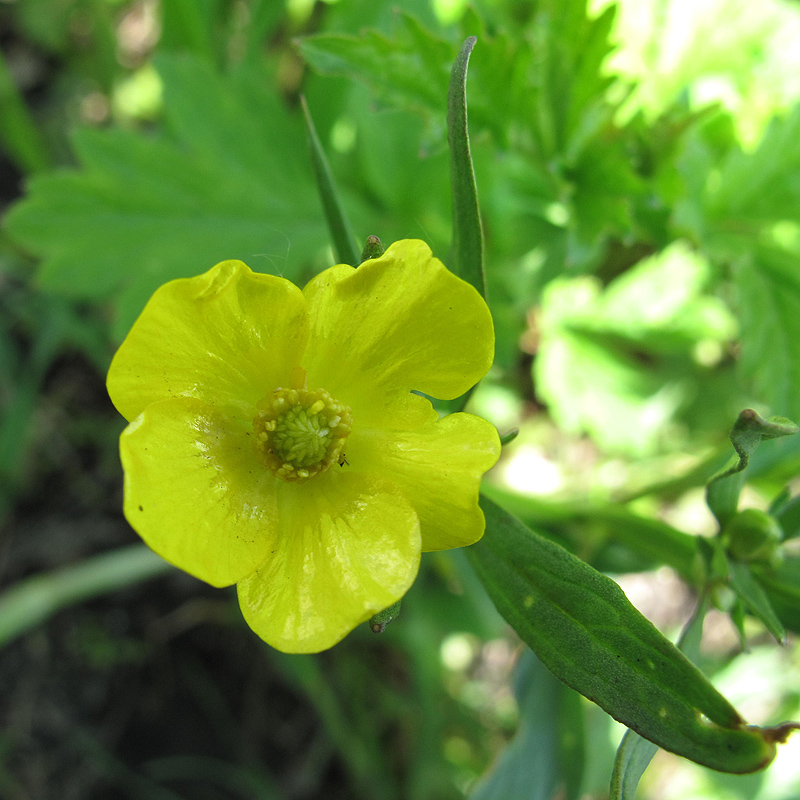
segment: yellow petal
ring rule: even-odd
[[[114,357],[107,380],[109,396],[125,419],[132,420],[151,403],[171,397],[192,397],[245,416],[252,416],[252,406],[273,388],[288,385],[292,368],[299,363],[307,340],[308,328],[304,299],[300,290],[286,279],[252,272],[243,262],[226,260],[199,277],[172,281],[159,288],[148,303]]]
[[[336,644],[353,628],[401,598],[413,582],[419,566],[420,542],[418,518],[406,499],[392,487],[364,475],[331,473],[300,485],[283,485],[279,502],[279,536],[270,553],[256,573],[238,584],[239,600],[245,620],[260,637],[280,651],[295,653],[317,652]]]
[[[446,269],[423,241],[405,240],[391,245],[383,256],[366,262],[356,269],[339,265],[323,272],[308,284],[303,291],[308,301],[311,332],[305,363],[310,385],[323,387],[340,400],[353,408],[355,419],[369,423],[395,411],[392,404],[397,398],[423,406],[406,398],[411,389],[442,399],[452,399],[464,393],[488,371],[493,359],[494,339],[491,315],[478,291]]]
[[[124,510],[126,518],[150,547],[175,566],[215,586],[229,585],[252,573],[274,546],[276,526],[276,478],[266,468],[255,452],[251,426],[233,421],[203,402],[189,398],[177,398],[152,404],[125,429],[120,440],[121,459],[125,471]]]
[[[481,538],[485,525],[484,516],[477,503],[482,475],[497,462],[500,452],[499,436],[494,426],[481,418],[466,413],[456,413],[413,430],[374,430],[353,438],[347,453],[350,468],[374,471],[399,488],[419,514],[423,551],[439,550],[469,545]]]

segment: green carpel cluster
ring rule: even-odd
[[[257,445],[267,466],[280,478],[287,481],[302,482],[323,472],[343,457],[344,445],[352,427],[352,414],[349,408],[336,401],[324,390],[289,389],[279,388],[257,404],[259,411],[253,421]]]

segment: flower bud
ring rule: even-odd
[[[743,562],[773,562],[780,559],[782,534],[780,527],[776,520],[766,512],[751,508],[739,512],[726,524],[723,535],[727,551],[731,557]]]

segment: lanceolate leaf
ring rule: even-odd
[[[759,582],[767,591],[771,606],[775,609],[784,625],[795,633],[800,633],[800,558],[788,556],[776,568],[764,568],[754,567],[754,572]]]
[[[485,298],[486,284],[483,263],[483,239],[476,183],[470,150],[467,117],[466,82],[469,58],[477,37],[469,37],[464,43],[453,66],[448,94],[448,111],[447,115],[453,211],[452,267],[459,276],[473,285]]]
[[[729,564],[730,583],[732,587],[752,613],[761,620],[773,636],[781,643],[786,643],[786,631],[764,591],[753,576],[748,565],[731,560]]]
[[[611,781],[610,800],[634,800],[639,782],[645,770],[658,750],[658,747],[632,730],[628,730],[625,734],[618,750]],[[678,643],[678,648],[694,663],[699,659],[703,625],[708,606],[707,600],[703,598],[694,614],[685,627]]]
[[[499,611],[545,664],[560,679],[602,707],[607,713],[659,746],[706,766],[726,772],[745,773],[764,768],[775,756],[775,742],[783,740],[791,728],[762,729],[747,727],[737,712],[706,678],[631,605],[618,585],[554,543],[540,537],[491,501],[481,500],[488,524],[483,539],[467,551],[473,566]]]

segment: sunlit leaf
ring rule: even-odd
[[[599,282],[592,278],[552,281],[543,296],[540,345],[534,365],[535,384],[558,423],[570,432],[587,431],[603,448],[639,455],[649,453],[662,446],[670,433],[669,425],[677,410],[700,388],[692,388],[693,379],[701,384],[702,372],[692,365],[692,349],[697,342],[725,342],[736,328],[730,314],[719,300],[702,293],[710,274],[708,263],[679,243],[659,255],[642,262],[602,290]]]
[[[793,418],[800,418],[800,257],[773,249],[760,248],[754,258],[743,260],[737,267],[735,275],[738,288],[742,323],[742,345],[741,372],[753,382],[757,398],[769,406],[774,412]]]
[[[5,221],[11,234],[43,259],[38,280],[49,289],[81,299],[114,298],[117,308],[116,332],[122,336],[156,286],[170,279],[197,274],[227,258],[241,258],[255,269],[293,277],[305,261],[327,242],[323,219],[315,193],[300,119],[290,118],[276,94],[263,85],[262,73],[245,71],[222,78],[204,61],[188,57],[162,57],[157,66],[165,85],[165,107],[172,136],[151,136],[119,129],[79,131],[74,140],[81,168],[41,176],[31,182],[28,196],[12,210]]]

